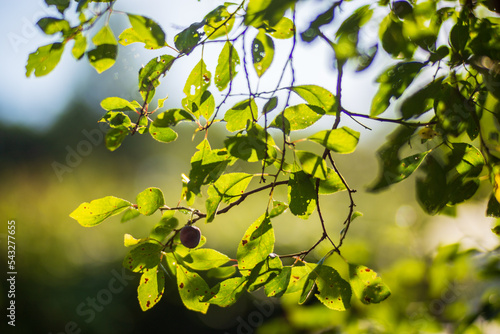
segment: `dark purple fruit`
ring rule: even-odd
[[[180,238],[181,242],[185,247],[190,248],[195,248],[199,244],[201,237],[201,232],[199,228],[195,226],[187,225],[182,228],[180,232]]]

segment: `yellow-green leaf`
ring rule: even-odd
[[[70,214],[70,217],[78,221],[80,225],[87,227],[95,226],[111,216],[118,214],[123,211],[132,204],[125,200],[111,196],[108,196],[103,198],[94,200],[89,203],[87,202],[82,203],[81,205]]]

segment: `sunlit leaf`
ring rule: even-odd
[[[283,267],[283,265],[279,257],[275,254],[269,254],[269,256],[265,259],[256,265],[251,271],[248,277],[247,290],[250,292],[256,291],[258,289],[264,286],[280,273]]]
[[[231,259],[226,255],[221,253],[213,249],[204,248],[200,248],[192,251],[187,254],[183,259],[183,264],[195,270],[207,270],[219,267],[227,263]]]
[[[28,77],[34,72],[35,76],[38,77],[46,75],[52,71],[56,67],[60,60],[64,49],[64,43],[54,43],[39,47],[36,51],[30,54],[26,65],[26,77]]]
[[[131,207],[125,210],[121,220],[122,223],[129,221],[139,216],[140,214],[141,213],[137,210]]]
[[[187,309],[205,314],[208,310],[209,304],[201,300],[205,298],[209,295],[210,289],[208,285],[202,277],[194,271],[190,271],[185,267],[177,263],[176,268],[177,286],[182,302]]]
[[[82,33],[78,33],[74,38],[74,45],[72,49],[72,54],[74,58],[78,60],[82,58],[87,48],[87,40],[85,36],[84,37]]]
[[[210,290],[210,295],[204,298],[203,300],[211,304],[217,305],[221,307],[226,307],[234,304],[244,291],[247,282],[245,277],[236,277],[227,279],[219,283]]]
[[[313,212],[316,206],[316,196],[315,187],[308,175],[301,171],[290,174],[290,178],[288,184],[288,197],[290,212],[302,219],[307,219]]]
[[[355,294],[362,303],[366,304],[379,303],[389,297],[391,293],[387,286],[377,274],[376,272],[364,266],[360,265],[349,264],[350,284]]]
[[[122,127],[129,128],[133,125],[130,119],[127,115],[122,112],[112,111],[108,111],[99,122],[107,122],[110,126],[111,128],[115,128]]]
[[[322,195],[330,194],[337,193],[335,192],[346,190],[346,187],[342,181],[342,180],[335,170],[331,169],[332,168],[327,168],[326,179],[322,180],[320,180],[319,185],[318,193]]]
[[[61,19],[50,17],[44,17],[37,22],[37,24],[40,28],[45,34],[51,35],[55,34],[59,32],[63,32],[63,33],[69,30],[70,28],[69,22],[63,19]]]
[[[265,292],[268,297],[280,297],[284,294],[288,287],[291,277],[292,271],[292,267],[288,266],[284,266],[278,275],[273,278],[270,282],[265,285]]]
[[[237,75],[236,66],[240,64],[240,60],[237,51],[229,41],[225,43],[225,44],[219,56],[217,65],[215,73],[214,82],[220,92],[225,89],[229,83]]]
[[[123,261],[123,267],[130,270],[134,272],[143,272],[147,269],[152,269],[157,267],[160,262],[160,254],[163,246],[156,242],[151,241],[147,241],[139,244],[131,250],[129,252]]]
[[[162,76],[170,69],[176,58],[170,55],[162,55],[162,56],[151,59],[144,67],[139,70],[138,82],[139,84],[139,90],[143,99],[147,100],[148,103],[151,102],[155,94],[155,88],[160,84],[159,79]]]
[[[79,224],[86,227],[94,226],[100,223],[109,217],[120,213],[130,206],[131,206],[131,203],[125,200],[111,196],[108,196],[103,198],[94,200],[89,203],[85,202],[79,205],[80,206],[70,214],[70,217],[78,221]]]
[[[177,50],[181,53],[189,54],[192,50],[198,43],[201,39],[202,35],[202,32],[198,31],[205,25],[201,22],[197,22],[192,24],[187,28],[182,31],[174,37],[174,42]]]
[[[157,188],[150,187],[138,194],[136,199],[137,205],[137,210],[142,214],[148,216],[153,214],[157,210],[165,204],[163,194],[161,190]]]
[[[252,54],[253,64],[258,76],[261,77],[267,70],[271,64],[273,60],[274,56],[274,44],[271,37],[266,34],[264,30],[260,30],[255,38],[252,43]]]
[[[249,275],[251,270],[259,263],[263,261],[273,252],[275,239],[274,235],[274,231],[269,217],[263,215],[250,225],[250,226],[246,231],[242,239],[238,245],[237,253],[238,267],[243,275]]]
[[[145,269],[140,279],[138,290],[138,298],[140,306],[143,311],[147,311],[159,302],[163,294],[165,286],[165,275],[163,271],[157,267],[149,269]]]
[[[205,32],[209,39],[215,39],[227,35],[231,30],[234,24],[234,14],[232,17],[224,4],[216,8],[205,16],[205,24],[203,28]]]
[[[123,141],[128,135],[130,131],[127,127],[123,126],[117,126],[119,127],[112,128],[106,133],[105,138],[105,145],[108,150],[113,151],[120,147]]]
[[[128,45],[137,42],[145,43],[145,49],[157,49],[166,46],[165,37],[166,39],[165,33],[159,25],[151,19],[140,15],[127,14],[132,28],[127,29],[122,32],[119,37],[120,43],[123,45]]]
[[[91,50],[87,53],[90,64],[95,68],[98,73],[102,73],[114,65],[115,63],[118,51],[117,42],[115,37],[112,31],[108,25],[104,25],[99,31],[92,39],[93,44],[97,47],[95,49]]]
[[[283,17],[277,24],[273,26],[268,29],[268,33],[273,37],[279,39],[287,39],[293,37],[294,32],[295,30],[294,26],[293,21],[286,17]]]
[[[325,160],[321,157],[311,152],[307,151],[296,150],[295,152],[301,164],[303,171],[308,174],[315,178],[322,179],[320,180],[325,180],[327,175],[327,166]]]
[[[167,143],[176,140],[178,136],[176,132],[170,127],[175,124],[176,120],[174,114],[177,110],[173,108],[173,112],[169,111],[159,114],[150,126],[149,128],[149,132],[153,138],[161,142]],[[190,119],[187,117],[186,115],[186,119]]]
[[[116,97],[108,97],[101,101],[101,107],[106,110],[109,111],[113,110],[114,111],[134,111],[136,110],[134,105],[130,102],[122,98]]]
[[[254,175],[243,173],[229,173],[223,175],[214,183],[210,185],[207,191],[208,198],[206,202],[207,216],[207,222],[212,222],[221,202],[230,203],[238,199],[244,192],[252,178]]]
[[[291,90],[298,94],[302,98],[310,105],[316,106],[322,108],[326,114],[336,114],[336,99],[334,95],[326,89],[320,86],[314,85],[303,85],[292,87]]]
[[[305,104],[300,104],[293,106],[289,107],[284,110],[285,123],[285,132],[300,130],[307,128],[317,122],[324,114],[324,110],[319,107],[313,105]],[[277,128],[282,129],[283,125],[283,117],[281,113],[273,120],[270,126]]]
[[[331,130],[324,130],[319,132],[314,135],[308,137],[307,139],[318,143],[322,145],[333,152],[346,154],[354,151],[358,143],[360,134],[358,132],[351,129],[347,127],[340,127],[342,128]]]
[[[150,233],[149,237],[156,240],[161,241],[167,237],[179,224],[179,220],[173,217],[174,211],[165,211],[162,216],[161,220],[153,227]]]
[[[227,123],[226,127],[228,131],[233,132],[247,128],[247,122],[256,120],[258,116],[258,109],[254,99],[250,100],[246,100],[236,103],[231,109],[227,110],[225,116],[224,114],[224,119]]]
[[[326,306],[332,310],[343,311],[350,308],[351,291],[351,287],[348,282],[343,279],[334,268],[325,265],[321,265],[314,271],[317,275],[315,282],[319,291],[315,296]]]

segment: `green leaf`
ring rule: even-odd
[[[40,28],[45,34],[52,35],[60,32],[64,33],[71,29],[68,21],[61,19],[50,17],[44,17],[37,22],[37,24]]]
[[[376,272],[364,266],[360,265],[349,264],[350,284],[355,294],[362,303],[366,304],[379,303],[389,297],[391,293],[387,286],[377,274]]]
[[[117,97],[108,97],[101,101],[101,104],[100,104],[102,108],[108,111],[136,111],[136,109],[134,105],[130,102],[124,99]]]
[[[309,276],[312,271],[316,268],[316,264],[312,264],[308,263],[307,265],[301,266],[295,266],[291,267],[290,281],[286,290],[284,294],[288,294],[303,291],[307,281],[309,280]],[[284,270],[288,267],[284,267],[283,271]]]
[[[288,184],[288,199],[290,211],[293,214],[303,219],[307,219],[313,212],[316,206],[316,194],[315,187],[309,176],[302,171],[291,173]]]
[[[209,120],[213,113],[215,109],[215,101],[213,96],[210,91],[206,90],[202,95],[199,101],[195,102],[192,101],[187,97],[182,100],[182,104],[187,110],[198,118],[202,116],[207,120]]]
[[[218,284],[211,289],[210,296],[204,298],[204,300],[211,304],[217,305],[221,307],[226,307],[234,304],[244,291],[247,281],[245,277],[237,277],[233,278],[230,278],[218,283]]]
[[[283,114],[285,118],[285,132],[300,130],[307,128],[317,122],[324,114],[324,110],[319,107],[313,105],[305,104],[301,104],[293,106],[287,108],[274,119],[270,126],[277,128],[282,129],[283,125]]]
[[[376,116],[384,112],[389,106],[392,98],[398,99],[413,81],[413,80],[425,65],[424,63],[418,62],[402,62],[390,67],[386,70],[377,78],[377,82],[380,83],[379,88],[372,101],[370,116]]]
[[[370,192],[378,191],[387,187],[392,184],[397,183],[409,177],[421,164],[430,151],[426,151],[421,153],[420,153],[406,157],[400,161],[386,161],[383,173],[383,177],[379,177],[379,181],[369,188]]]
[[[286,291],[288,287],[291,277],[292,271],[292,267],[286,266],[282,268],[281,272],[265,285],[265,290],[266,296],[270,297],[274,296],[275,297],[281,297]]]
[[[175,214],[172,210],[164,212],[160,221],[155,225],[150,233],[149,238],[157,240],[161,242],[179,225],[178,220],[172,216]]]
[[[54,5],[61,14],[69,7],[70,3],[70,1],[68,0],[45,0],[45,3],[49,6]]]
[[[130,132],[128,128],[124,126],[119,126],[115,128],[112,128],[106,133],[105,138],[105,144],[107,149],[111,151],[113,151],[117,149]]]
[[[470,198],[475,194],[479,187],[480,182],[478,177],[483,169],[484,163],[484,159],[480,151],[472,145],[464,143],[453,143],[447,155],[435,150],[436,154],[442,153],[436,158],[432,155],[428,156],[423,167],[425,174],[425,178],[417,178],[417,199],[424,210],[429,214],[436,214],[446,207],[458,204]]]
[[[82,33],[78,33],[74,38],[75,43],[72,49],[72,54],[74,58],[78,60],[82,58],[87,48],[87,40],[85,36],[84,37]]]
[[[387,141],[382,147],[377,150],[377,155],[380,167],[379,174],[374,184],[368,187],[368,191],[373,192],[379,191],[395,183],[402,181],[411,175],[420,165],[429,152],[429,151],[424,152],[407,157],[403,159],[399,158],[399,153],[403,146],[407,144],[417,128],[413,128],[400,126],[388,137]]]
[[[236,103],[231,109],[227,110],[224,119],[227,123],[226,127],[228,131],[233,132],[241,130],[246,129],[248,120],[251,122],[257,119],[258,115],[258,108],[256,104],[254,99],[246,100]]]
[[[225,264],[231,260],[228,256],[217,251],[213,249],[203,248],[199,248],[201,249],[196,249],[188,253],[183,259],[183,264],[190,267],[192,269],[199,271],[207,270],[219,267]]]
[[[203,28],[208,39],[215,39],[227,35],[231,30],[234,24],[235,19],[234,16],[235,15],[231,16],[227,9],[225,5],[221,5],[216,8],[209,13],[205,17],[205,24]]]
[[[252,54],[253,64],[257,74],[260,77],[265,73],[271,64],[273,60],[274,56],[274,43],[272,40],[272,38],[267,35],[264,30],[259,30],[259,32],[255,38],[252,43]]]
[[[28,60],[26,66],[26,77],[29,77],[34,71],[35,77],[40,77],[46,75],[52,71],[56,67],[60,60],[64,49],[64,43],[54,43],[39,47],[36,52],[34,52],[29,55]]]
[[[127,14],[132,27],[123,31],[119,36],[120,44],[127,45],[137,42],[145,43],[145,49],[158,49],[167,45],[165,41],[166,37],[164,32],[158,24],[151,19],[140,15]]]
[[[132,236],[133,235],[128,234],[124,234],[124,246],[127,247],[135,246],[143,242],[147,240],[145,238],[137,239]]]
[[[266,114],[272,111],[277,107],[278,99],[276,96],[272,96],[265,104],[262,112],[264,114]]]
[[[439,126],[448,134],[454,136],[458,136],[467,130],[471,124],[474,128],[476,125],[472,115],[475,111],[475,107],[473,103],[460,92],[455,86],[449,83],[445,83],[440,86],[439,94],[434,101],[434,107],[435,113],[438,119]]]
[[[316,268],[315,272],[317,275],[315,282],[319,291],[319,293],[315,295],[324,305],[333,310],[344,311],[350,307],[350,301],[352,293],[351,291],[351,287],[348,282],[343,279],[334,268],[324,265],[322,265]]]
[[[159,188],[150,187],[138,194],[136,200],[137,204],[137,208],[140,213],[147,216],[152,215],[157,210],[164,205],[164,197],[162,192]]]
[[[202,97],[205,92],[210,84],[211,77],[211,73],[207,69],[204,61],[201,59],[193,69],[190,74],[185,84],[183,91],[186,95],[187,99],[195,103],[200,107]]]
[[[293,22],[293,21],[286,17],[282,17],[280,21],[275,25],[271,27],[268,30],[269,34],[274,38],[281,39],[287,39],[293,37],[295,29]]]
[[[209,140],[203,140],[197,147],[198,150],[191,159],[191,170],[189,174],[189,182],[187,183],[186,192],[183,197],[187,200],[190,195],[188,194],[193,192],[196,196],[200,194],[200,187],[203,185],[215,182],[220,176],[231,161],[231,157],[225,149],[216,149],[212,150],[208,141]]]
[[[207,210],[206,217],[207,222],[212,222],[214,219],[219,206],[221,202],[230,203],[236,201],[244,192],[254,175],[243,173],[230,173],[220,176],[216,182],[210,185],[207,191],[208,198],[206,202],[206,206]]]
[[[486,215],[487,217],[500,218],[500,204],[497,200],[494,194],[493,193],[490,197],[489,202],[488,200]],[[497,232],[494,233],[498,234]]]
[[[139,283],[138,290],[138,299],[142,310],[146,311],[153,307],[161,298],[163,294],[165,285],[165,276],[163,271],[158,269],[158,266],[153,268],[145,270],[142,275]]]
[[[167,143],[177,140],[178,134],[174,130],[170,128],[171,123],[169,119],[168,119],[164,113],[158,115],[154,122],[149,126],[149,132],[154,139],[161,142]]]
[[[248,129],[246,135],[238,134],[235,136],[228,137],[224,142],[231,156],[250,162],[255,162],[267,158],[276,156],[275,144],[271,136],[266,136],[266,131],[259,125],[255,123],[251,123]]]
[[[224,46],[219,56],[217,66],[216,68],[214,81],[217,88],[221,91],[225,89],[229,83],[237,75],[236,66],[240,64],[240,60],[237,51],[229,41],[227,41]]]
[[[271,253],[265,260],[259,263],[252,269],[248,278],[247,288],[248,292],[252,292],[264,286],[280,273],[283,267],[283,265],[279,257],[275,254]]]
[[[189,270],[180,264],[176,264],[176,268],[177,284],[179,293],[182,301],[186,308],[190,310],[199,312],[203,314],[207,312],[209,305],[207,302],[201,301],[209,294],[210,288],[203,278],[195,272]]]
[[[225,267],[220,267],[209,269],[207,272],[207,277],[210,278],[224,279],[228,278],[232,276],[236,273],[237,270],[235,266],[223,266]]]
[[[274,231],[270,219],[266,215],[262,215],[253,223],[250,226],[246,231],[238,246],[237,253],[238,267],[243,275],[249,275],[251,270],[258,264],[266,259],[273,251],[275,238],[274,235]]]
[[[139,216],[141,214],[137,210],[131,207],[127,209],[126,209],[121,219],[122,224],[123,223],[133,219]]]
[[[453,49],[458,52],[463,52],[467,44],[470,37],[469,30],[469,26],[462,20],[460,18],[450,31],[450,43]]]
[[[170,55],[165,55],[151,59],[143,68],[142,67],[139,71],[138,81],[139,85],[139,90],[144,100],[146,100],[147,95],[147,103],[151,102],[155,94],[155,88],[160,84],[159,80],[160,76],[163,76],[171,67],[174,62],[177,58]]]
[[[123,112],[109,111],[103,117],[99,122],[107,122],[110,126],[111,128],[115,128],[122,127],[129,128],[133,125],[129,117],[125,114]]]
[[[270,212],[269,213],[269,218],[273,218],[277,216],[282,214],[288,207],[289,206],[285,203],[279,201],[273,200],[273,206]]]
[[[412,57],[417,47],[414,43],[409,40],[403,33],[403,23],[396,17],[391,13],[384,18],[381,23],[379,29],[379,37],[382,43],[382,47],[383,47],[385,51],[395,58],[403,58],[408,59]]]
[[[315,178],[322,179],[320,180],[325,180],[327,175],[327,166],[325,161],[319,156],[313,153],[308,151],[304,151],[296,150],[295,152],[301,164],[303,171],[308,174]]]
[[[320,14],[311,22],[309,27],[305,31],[301,33],[302,40],[306,42],[310,42],[314,40],[320,33],[319,28],[324,25],[328,24],[334,19],[335,9],[340,4],[337,2],[333,2],[335,3],[324,12]]]
[[[321,131],[307,138],[307,139],[318,143],[322,145],[333,152],[346,154],[351,153],[355,150],[359,140],[360,133],[351,129],[347,127],[342,127],[338,129],[328,130]]]
[[[157,267],[160,262],[160,254],[162,250],[163,246],[156,242],[151,241],[147,241],[138,245],[130,251],[124,259],[123,263],[123,267],[130,270],[134,272],[145,272],[146,269],[152,269]]]
[[[98,73],[101,73],[113,66],[116,60],[118,50],[117,43],[116,39],[112,31],[108,25],[104,25],[101,29],[92,39],[92,41],[96,48],[88,52],[88,56],[90,64],[95,68]]]
[[[322,87],[315,85],[303,85],[299,86],[296,86],[289,88],[294,92],[302,98],[310,105],[319,107],[324,110],[324,113],[332,115],[336,114],[337,105],[335,96],[329,91]]]
[[[198,30],[204,26],[203,22],[198,22],[192,24],[187,28],[182,31],[174,37],[174,42],[177,50],[181,53],[189,54],[192,50],[198,43],[201,39],[202,33]]]
[[[284,15],[285,11],[291,7],[295,2],[295,0],[250,0],[247,7],[245,17],[244,24],[248,26],[259,28],[266,23],[271,26],[273,26],[279,22]]]
[[[327,168],[326,179],[324,180],[320,180],[319,187],[319,194],[324,195],[336,193],[336,192],[346,190],[346,187],[342,181],[342,180],[335,170],[331,169],[332,168]]]
[[[103,198],[94,200],[89,203],[85,202],[79,205],[80,206],[70,214],[70,217],[78,221],[79,224],[85,227],[89,227],[97,225],[109,217],[120,213],[130,206],[131,206],[131,203],[125,200],[111,196],[108,196]]]
[[[435,98],[439,97],[439,92],[441,88],[444,76],[433,81],[415,93],[405,99],[401,105],[401,109],[400,110],[402,115],[405,120],[418,117],[430,110],[433,106]]]

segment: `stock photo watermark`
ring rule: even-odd
[[[93,296],[89,296],[75,307],[75,314],[82,318],[83,322],[87,324],[91,323],[96,318],[97,314],[103,311],[107,305],[111,303],[116,295],[122,292],[127,285],[135,278],[135,276],[126,274],[126,268],[122,268],[121,272],[115,269],[111,271],[112,278],[108,282],[107,286],[99,291]],[[65,324],[62,331],[50,332],[47,334],[79,334],[83,332],[77,321],[71,320]]]

